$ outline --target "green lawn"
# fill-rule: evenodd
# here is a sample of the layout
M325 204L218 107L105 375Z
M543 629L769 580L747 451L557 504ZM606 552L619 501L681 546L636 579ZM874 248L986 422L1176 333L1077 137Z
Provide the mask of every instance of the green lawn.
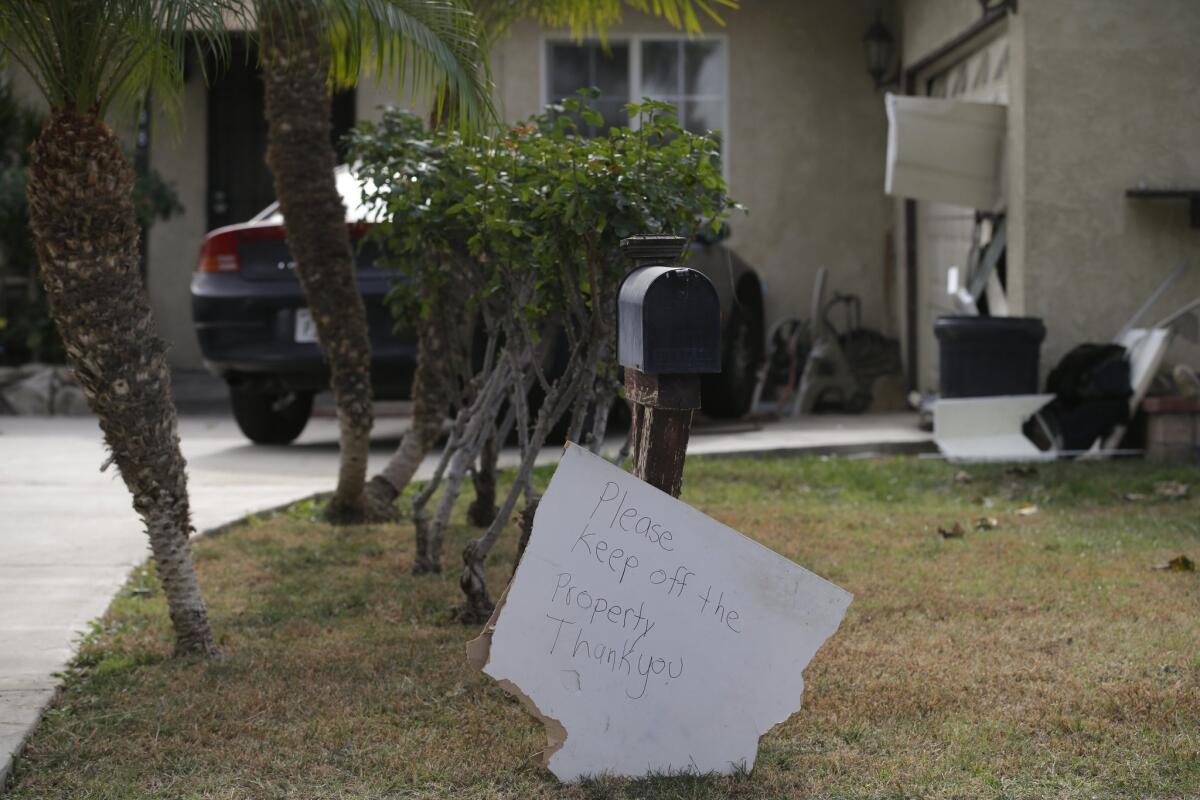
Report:
M410 525L334 529L316 521L312 502L197 542L198 566L225 659L212 662L172 660L167 615L152 574L138 572L82 647L63 692L18 762L11 791L14 798L781 798L1033 798L1200 797L1200 573L1152 569L1182 553L1200 562L1200 474L1193 468L1162 469L1138 462L1049 465L1021 475L999 466L958 468L933 460L760 459L694 460L688 465L684 499L856 594L843 626L808 666L803 710L763 739L754 771L730 778L666 778L559 786L539 763L544 734L494 682L466 667L462 645L476 633L450 622L446 609L458 600L457 575L412 578ZM512 571L513 535L491 564L495 591ZM447 550L451 565L470 531L460 516ZM1173 499L1156 491L1164 480L1192 484L1188 496ZM947 539L937 532L958 522L966 535ZM995 530L975 530L982 516L998 520Z

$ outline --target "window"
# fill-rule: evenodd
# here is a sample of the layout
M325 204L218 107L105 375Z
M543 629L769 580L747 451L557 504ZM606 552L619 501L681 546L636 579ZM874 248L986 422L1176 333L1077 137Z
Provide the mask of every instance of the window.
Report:
M600 94L593 105L604 116L605 128L627 124L628 120L622 107L631 99L629 60L629 45L612 42L607 53L597 42L578 45L557 43L549 45L547 86L549 90L548 102L573 96L577 90L590 87L599 88ZM601 131L591 130L593 136Z
M693 133L702 134L710 130L719 131L724 128L725 74L723 46L717 41L660 41L648 40L641 43L641 90L639 95L670 102L678 109L682 126Z
M594 86L601 91L595 107L604 117L606 127L630 123L623 110L624 105L647 97L672 103L677 109L681 125L697 135L726 128L726 46L723 38L698 39L645 37L633 37L625 40L610 40L608 52L597 42L579 44L569 41L548 41L546 47L546 103L572 95L579 89Z

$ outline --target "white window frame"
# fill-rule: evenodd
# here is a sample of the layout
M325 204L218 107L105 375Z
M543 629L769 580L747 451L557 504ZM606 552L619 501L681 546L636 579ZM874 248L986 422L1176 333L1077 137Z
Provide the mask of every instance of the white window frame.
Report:
M724 177L729 180L730 135L731 55L728 34L711 34L692 36L676 32L661 33L645 33L615 34L608 37L609 44L625 44L629 45L630 96L628 102L640 103L643 97L641 53L643 42L701 42L712 41L720 44L724 55L723 73L724 92L719 130L721 135L721 164ZM548 49L551 44L587 45L600 43L599 37L590 37L580 40L563 33L544 32L539 39L539 95L541 99L540 107L544 109L547 104L560 99L549 97ZM630 127L637 129L639 119L631 118Z

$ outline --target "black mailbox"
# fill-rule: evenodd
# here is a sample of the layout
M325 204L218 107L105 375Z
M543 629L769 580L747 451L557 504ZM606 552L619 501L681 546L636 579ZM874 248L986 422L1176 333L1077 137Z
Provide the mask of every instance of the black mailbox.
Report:
M706 276L694 270L674 265L686 241L679 237L645 236L622 241L624 251L638 266L625 277L618 294L618 360L621 365L652 374L688 374L720 372L721 329L720 303L716 290Z

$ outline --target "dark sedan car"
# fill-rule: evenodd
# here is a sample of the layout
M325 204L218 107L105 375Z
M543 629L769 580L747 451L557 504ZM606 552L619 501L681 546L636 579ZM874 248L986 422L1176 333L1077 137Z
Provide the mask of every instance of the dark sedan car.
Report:
M233 413L241 430L252 442L286 444L296 438L307 424L314 394L328 387L329 376L287 247L282 216L274 203L248 222L215 229L205 237L191 286L193 319L205 367L229 384ZM694 246L688 265L707 274L721 295L723 327L723 373L704 377L703 409L712 416L736 418L747 411L763 346L762 289L754 272L728 249L716 244ZM337 168L337 186L347 209L347 222L355 248L358 281L366 304L371 343L373 389L378 399L408 398L416 359L415 331L397 326L383 300L396 276L377 267L371 242L359 246L372 220L362 204L358 183L346 167Z

